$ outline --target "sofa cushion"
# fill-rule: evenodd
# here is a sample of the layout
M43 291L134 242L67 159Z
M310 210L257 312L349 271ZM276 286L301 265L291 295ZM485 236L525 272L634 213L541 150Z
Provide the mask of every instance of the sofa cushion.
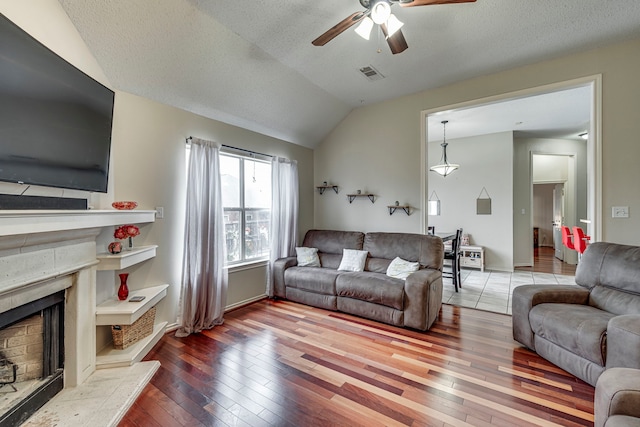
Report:
M367 251L363 251L350 249L343 249L343 256L340 264L337 270L342 271L348 271L359 272L363 271L366 261L368 253Z
M384 274L391 260L398 257L411 262L419 262L422 267L431 268L438 270L442 270L443 256L443 246L441 238L433 235L428 235L405 233L395 233L373 232L365 234L363 249L369 252L370 259L365 270L378 272ZM385 259L389 261L378 263L372 259Z
M336 281L336 292L338 296L361 300L379 304L399 310L403 310L404 304L404 280L392 278L382 274L367 272L341 272Z
M291 267L285 270L285 282L287 287L291 287L327 295L336 295L336 277L341 273L335 270L318 267L299 267Z
M535 334L581 357L604 367L606 360L606 333L609 320L615 315L587 305L552 303L538 304L530 310L529 317L531 328Z
M363 250L364 233L360 232L337 231L331 230L308 230L305 236L302 246L318 248L318 252L342 255L344 249L352 249Z
M317 252L317 248L301 247L296 247L297 263L298 267L319 267L321 266L319 258Z
M419 262L411 262L404 260L397 256L389 265L387 269L386 274L390 277L396 278L404 280L412 273L419 269Z

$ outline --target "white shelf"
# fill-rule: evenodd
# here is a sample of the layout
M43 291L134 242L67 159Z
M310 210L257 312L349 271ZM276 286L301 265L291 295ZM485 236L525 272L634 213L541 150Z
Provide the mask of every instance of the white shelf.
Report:
M471 246L461 245L460 250L462 254L461 258L461 267L474 268L478 268L484 273L485 262L484 255L484 248L481 246Z
M120 270L144 261L149 259L155 257L157 245L145 246L135 247L130 250L125 250L118 254L104 253L99 253L96 257L100 262L97 266L97 270L101 271L108 270ZM126 240L123 244L126 244Z
M96 369L104 369L128 366L141 361L146 355L161 338L164 334L167 322L163 322L155 325L152 334L144 338L125 349L119 350L112 347L108 347L99 352L96 358Z
M168 284L164 284L158 286L150 287L130 292L129 299L133 296L141 295L146 297L143 301L139 302L120 301L115 297L101 304L96 307L96 325L130 325L142 316L148 310L157 304L160 300L166 296Z

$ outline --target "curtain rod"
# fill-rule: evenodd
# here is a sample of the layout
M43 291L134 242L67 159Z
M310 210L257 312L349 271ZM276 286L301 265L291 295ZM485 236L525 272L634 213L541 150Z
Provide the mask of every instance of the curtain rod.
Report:
M235 147L223 144L222 143L222 147L249 153L255 155L263 156L272 158L274 157L273 155L265 154L245 149ZM191 141L193 137L189 136L190 137L186 138L186 142L187 144L191 143Z

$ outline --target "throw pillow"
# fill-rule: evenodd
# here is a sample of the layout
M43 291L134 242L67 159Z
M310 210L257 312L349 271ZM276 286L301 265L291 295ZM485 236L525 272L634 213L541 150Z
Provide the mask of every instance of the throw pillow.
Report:
M419 262L410 262L400 258L401 257L396 257L390 264L387 270L386 274L391 277L401 279L405 279L412 273L419 269Z
M368 251L364 251L349 249L343 249L343 254L341 262L337 270L346 271L350 271L359 272L363 271L368 253Z
M297 263L298 266L319 267L321 266L319 258L317 253L318 249L317 248L303 247L296 247Z

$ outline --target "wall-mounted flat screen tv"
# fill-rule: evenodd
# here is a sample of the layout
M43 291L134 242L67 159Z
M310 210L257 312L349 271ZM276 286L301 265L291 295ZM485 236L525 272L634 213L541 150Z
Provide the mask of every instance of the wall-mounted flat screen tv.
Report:
M99 83L70 64L36 40L0 13L0 181L100 192L107 192L107 185L114 99L114 92Z

